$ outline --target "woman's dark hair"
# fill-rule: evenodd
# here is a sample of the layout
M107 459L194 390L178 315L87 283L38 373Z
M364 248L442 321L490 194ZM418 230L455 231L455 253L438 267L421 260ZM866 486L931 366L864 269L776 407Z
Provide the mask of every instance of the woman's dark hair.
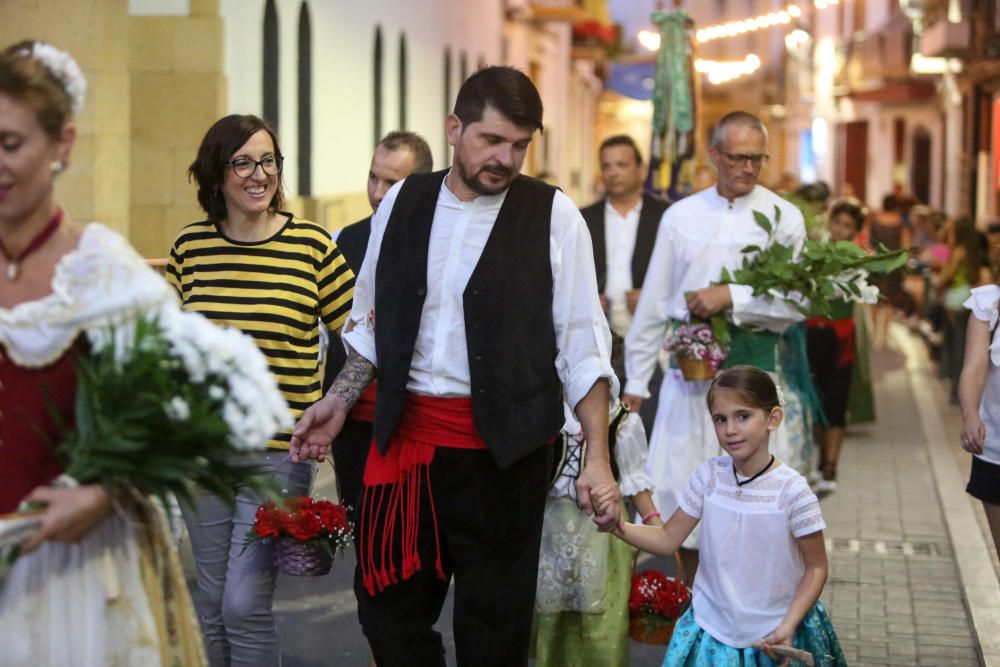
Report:
M458 93L453 112L462 122L463 130L471 124L481 120L486 106L490 106L518 126L543 130L542 118L543 114L542 102L538 92L531 80L522 72L514 68L505 66L493 66L481 69L468 78L462 85Z
M860 201L851 198L839 200L831 206L828 215L830 219L842 214L848 215L853 221L857 231L861 231L866 215L866 211Z
M753 366L740 365L726 369L719 374L711 384L706 398L708 407L711 412L715 390L719 388L733 389L738 392L743 400L752 407L769 412L774 408L780 406L776 385L768 373Z
M28 104L34 111L40 125L47 136L54 140L60 136L62 129L72 116L72 100L65 86L42 62L30 55L36 42L32 40L24 40L9 46L0 53L0 92Z
M265 121L254 115L234 115L225 117L215 122L207 132L202 141L195 160L188 169L189 180L193 179L198 188L197 198L200 205L207 215L210 222L217 223L227 218L227 211L222 189L226 169L230 169L229 162L233 154L255 134L262 130L266 131L272 139L275 156L282 156L275 131ZM280 211L283 205L283 186L280 171L277 190L269 205L270 211Z

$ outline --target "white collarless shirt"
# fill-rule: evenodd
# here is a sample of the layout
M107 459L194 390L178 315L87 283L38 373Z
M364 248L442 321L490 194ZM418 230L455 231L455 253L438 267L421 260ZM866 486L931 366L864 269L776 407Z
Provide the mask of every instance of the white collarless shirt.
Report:
M617 334L624 336L630 326L632 318L626 304L626 293L633 288L631 265L636 243L638 224L642 206L641 196L636 205L622 216L608 199L605 204L605 221L604 230L606 254L606 281L604 293L609 302L610 326Z
M481 256L507 192L463 202L442 183L434 215L428 249L427 288L407 385L408 391L423 395L447 397L469 396L471 389L462 294ZM590 235L576 205L561 191L556 191L552 206L549 253L553 280L553 319L557 343L556 371L564 386L567 398L574 408L599 378L608 378L613 396L617 396L618 384L610 364L610 334L598 296ZM378 319L374 310L375 276L382 238L403 180L389 190L373 218L367 254L356 281L351 320L355 327L343 336L346 343L377 367L374 332Z

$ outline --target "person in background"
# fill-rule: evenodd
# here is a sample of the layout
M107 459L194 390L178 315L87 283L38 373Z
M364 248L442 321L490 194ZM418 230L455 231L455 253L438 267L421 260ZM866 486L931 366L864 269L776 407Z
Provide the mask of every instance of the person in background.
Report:
M1000 552L1000 340L997 336L998 306L1000 299L1000 285L994 283L973 288L964 305L971 311L965 343L964 362L959 384L959 403L963 421L960 439L962 447L973 455L967 492L982 502L995 547Z
M613 337L618 341L623 340L629 329L656 240L660 222L668 203L643 190L647 170L636 142L628 135L616 135L603 140L599 152L602 183L606 194L605 198L580 210L588 227L593 245L597 276L602 306L607 314ZM651 400L644 403L641 414L647 433L651 432L655 417L658 389L651 392ZM662 371L658 366L654 371L652 382L657 387L662 379ZM615 367L620 382L625 383L623 364Z
M938 287L942 294L943 314L942 370L949 382L952 403L958 403L958 386L963 364L967 325L969 320L969 310L962 305L967 302L973 287L989 281L985 267L982 238L970 217L962 215L951 222L948 233L949 245L949 256L938 277Z
M339 498L348 506L355 507L361 490L363 470L372 436L372 422L374 415L375 383L372 383L360 397L342 431L331 446ZM367 183L367 196L374 215L386 193L393 185L413 173L429 173L433 166L431 150L425 140L415 132L395 131L386 135L376 147L372 157ZM354 273L359 274L365 257L371 230L371 215L334 233L334 240ZM324 388L329 388L346 361L347 356L340 334L332 334L327 349L324 370Z
M899 199L895 195L889 194L883 198L881 210L872 216L870 221L869 244L874 251L883 247L890 251L911 247L911 233L904 223ZM903 289L903 272L896 272L882 280L878 286L882 297L878 304L873 307L873 334L875 347L884 347L887 340L889 326L894 310L905 305L907 296Z
M536 667L628 667L629 601L634 551L626 544L598 531L591 520L578 508L575 481L586 446L582 428L569 406L564 406L566 422L555 445L558 470L547 496L536 597L533 648ZM618 402L610 411L608 439L614 474L623 496L630 499L644 524L662 526L662 520L651 499L652 483L645 471L647 441L642 421Z
M232 326L252 336L266 358L295 418L321 396L319 325L334 333L346 321L352 302L354 275L325 228L283 211L282 156L275 132L260 118L250 115L229 115L215 122L204 137L188 172L198 186L197 198L207 218L182 228L170 251L166 275L186 310L199 312L215 323ZM245 540L263 498L250 488L236 488L236 507L201 489L192 505L181 504L196 564L198 604L211 666L215 667L241 666L266 667L280 663L272 605L276 574L272 545L258 540L248 545ZM313 473L312 462L295 462L287 455L291 432L276 433L264 453L248 454L245 463L269 475L289 497L309 494Z
M56 181L71 165L77 130L74 119L83 108L86 79L73 57L50 44L25 40L0 51L0 481L0 514L14 513L22 502L42 504L41 526L22 543L20 555L6 573L0 572L0 662L6 667L140 665L158 667L205 665L205 656L195 614L176 550L158 508L124 491L115 499L100 483L76 485L63 474L64 462L55 445L63 440L74 421L78 362L88 355L88 335L106 334L109 327L177 305L169 287L118 233L98 223L81 224L57 203Z
M815 427L815 439L820 449L820 467L814 490L822 495L836 490L837 466L845 432L847 407L851 386L856 346L853 302L843 301L837 303L832 317L812 317L807 322L807 345L809 364L815 385L820 397L826 424L817 423ZM841 200L834 203L827 215L827 224L831 242L853 241L864 223L864 210L857 200Z
M753 295L749 285L716 285L724 268L732 271L741 265L746 245L767 243L767 234L755 221L753 212L781 210L781 223L775 235L779 243L795 248L805 242L803 215L794 205L757 183L769 154L767 127L754 115L737 110L721 118L710 138L709 155L718 172L717 186L676 202L665 212L633 322L625 341L625 366L628 379L622 400L636 412L649 395L648 384L670 328L694 318L708 318L721 312L730 324L732 343L727 364L751 363L772 372L777 371L777 345L780 334L792 323L805 319L794 305L785 300ZM678 367L664 373L655 425L651 437L647 470L655 486L654 501L660 512L672 513L688 478L702 462L718 453L718 442L702 403L710 382L701 380L686 381ZM697 568L697 535L688 538L681 552L685 577L693 577ZM782 426L775 438L775 449L783 456L791 447L788 433Z

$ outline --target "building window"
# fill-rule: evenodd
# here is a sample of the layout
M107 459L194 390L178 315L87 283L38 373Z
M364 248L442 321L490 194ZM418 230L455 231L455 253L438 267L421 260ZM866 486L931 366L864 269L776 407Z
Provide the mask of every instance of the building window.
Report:
M398 129L403 130L407 129L407 78L408 74L407 63L407 45L405 33L401 33L399 41L399 79L398 83L399 87L399 122Z
M311 72L312 66L310 17L307 4L304 0L300 6L298 30L298 170L298 193L303 196L311 196L311 125L312 121L311 106Z
M373 57L373 112L374 116L373 121L374 135L373 146L377 145L382 137L383 75L383 53L382 34L381 27L377 25L375 31Z
M265 5L263 31L263 51L262 112L264 120L268 123L277 131L279 124L279 47L278 18L276 6L274 0L267 0Z

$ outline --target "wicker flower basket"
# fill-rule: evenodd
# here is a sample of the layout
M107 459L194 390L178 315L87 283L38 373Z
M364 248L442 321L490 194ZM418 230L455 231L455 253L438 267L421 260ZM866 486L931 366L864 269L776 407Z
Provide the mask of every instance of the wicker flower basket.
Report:
M321 576L329 573L332 566L332 557L330 553L318 545L301 542L290 538L280 538L275 541L275 561L280 572L286 574L296 576Z
M631 638L642 643L668 645L672 636L676 621L654 614L639 614L630 616L629 627L629 634Z
M701 359L697 359L681 356L677 356L676 362L682 373L685 381L702 381L714 379L715 373L708 358Z

